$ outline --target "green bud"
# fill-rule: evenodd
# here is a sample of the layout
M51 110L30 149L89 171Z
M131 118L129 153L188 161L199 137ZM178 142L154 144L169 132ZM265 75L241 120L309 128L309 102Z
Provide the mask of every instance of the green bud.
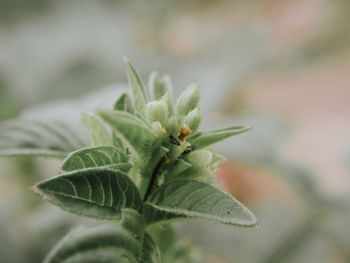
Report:
M161 137L167 134L166 130L163 128L162 124L158 121L154 122L152 122L152 128L157 135L157 136Z
M178 127L179 129L177 121L176 116L173 116L169 118L168 117L166 125L166 129L168 133L174 136L176 136L176 135L178 131Z
M200 88L198 84L196 83L192 83L180 96L177 101L175 107L175 111L180 118L182 117L182 118L186 115L196 107L198 103L200 95Z
M189 128L194 132L198 130L201 120L201 115L200 110L197 106L196 108L187 114L184 119L183 122L188 125Z
M165 122L168 114L168 110L167 105L163 100L157 100L159 101L155 101L149 102L146 106L145 113L145 117L148 122L151 123L156 122L160 122L163 126Z

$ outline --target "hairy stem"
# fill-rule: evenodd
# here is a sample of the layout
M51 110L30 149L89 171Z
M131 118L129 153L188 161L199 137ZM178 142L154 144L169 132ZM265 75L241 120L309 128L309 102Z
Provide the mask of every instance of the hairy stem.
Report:
M145 194L144 197L143 201L145 202L151 193L155 182L157 177L158 172L160 169L162 165L165 161L166 158L164 156L158 163L155 168L152 174L151 179Z

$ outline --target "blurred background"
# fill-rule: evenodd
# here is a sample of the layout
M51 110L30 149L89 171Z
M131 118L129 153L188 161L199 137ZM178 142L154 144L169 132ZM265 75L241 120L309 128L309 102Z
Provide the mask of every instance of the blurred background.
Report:
M257 263L350 262L350 30L350 2L346 0L299 0L207 1L203 0L105 1L76 0L72 1L16 0L0 0L0 120L42 114L51 117L59 112L61 117L72 110L79 117L80 110L93 110L97 107L110 107L126 82L123 57L128 56L146 81L152 69L171 75L176 96L193 81L199 81L202 89L201 108L203 115L202 129L238 124L248 124L254 127L252 131L232 138L216 146L213 150L228 157L217 174L219 184L253 211L259 220L259 227L251 229L226 226L204 221L176 223L182 236L202 258L200 262L220 263L231 262ZM40 262L54 243L74 226L83 222L80 218L66 213L43 202L30 191L29 187L39 180L53 175L60 165L60 161L25 158L0 159L0 262ZM48 106L38 106L50 102L56 102Z

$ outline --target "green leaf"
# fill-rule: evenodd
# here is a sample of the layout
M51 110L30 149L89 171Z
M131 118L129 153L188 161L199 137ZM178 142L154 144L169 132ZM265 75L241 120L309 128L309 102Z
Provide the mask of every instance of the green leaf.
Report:
M158 246L160 250L162 255L172 248L177 241L178 237L177 233L174 228L171 224L163 224L161 225L153 225L148 228L148 231L152 237L154 241Z
M93 146L98 145L113 145L111 136L104 126L100 121L94 114L90 113L83 112L82 115L82 120L87 127L90 133L91 143Z
M134 114L135 112L130 96L126 93L123 93L119 98L114 105L114 109L116 110L130 112L128 113Z
M145 119L150 123L156 122L160 122L163 126L165 123L166 119L168 115L168 108L166 103L162 100L156 100L158 101L154 101L147 103L145 110Z
M127 154L128 152L127 147L125 147L125 145L122 139L122 138L119 137L113 129L112 133L112 137L113 145L117 147L118 148L123 149L124 153Z
M148 231L151 235L156 244L158 245L161 253L161 257L162 263L187 263L202 262L198 258L198 256L190 244L184 240L179 240L178 236L173 227L169 224L164 224L160 225L156 225L150 226Z
M121 218L121 209L126 208L132 208L138 211L142 211L142 201L138 190L129 177L123 173L119 171L100 168L91 168L87 169L64 173L56 177L41 182L34 187L34 191L39 194L45 199L59 206L64 210L84 216L112 220Z
M122 218L121 223L120 221L121 226L130 232L136 239L140 240L140 243L143 239L144 235L144 230L145 224L143 215L139 213L136 210L132 209L128 209L126 208L122 210Z
M95 146L82 149L71 153L65 160L62 166L62 171L72 171L82 169L97 167L101 167L118 168L122 171L127 172L130 168L130 164L127 163L128 159L122 150L113 146Z
M154 100L161 100L165 101L168 107L168 115L169 117L173 115L172 94L172 85L171 78L167 75L160 77L159 76L158 72L152 72L150 75L148 84L149 90L150 95L151 93L151 98Z
M223 162L225 159L225 157L221 156L222 155L212 153L212 159L210 163L209 168L213 171L211 172L215 173L217 169L219 164Z
M197 181L184 179L165 184L156 189L150 196L146 203L144 211L147 224L174 219L198 218L217 221L223 223L242 226L255 226L257 222L253 214L237 200L227 193L206 183Z
M198 130L201 120L201 113L199 107L196 107L196 108L189 112L184 118L183 122L188 125L192 132L196 132Z
M153 240L151 236L147 233L145 233L143 247L143 252L142 263L161 263L161 259L160 252L158 247Z
M144 86L142 82L141 78L130 62L128 58L124 58L124 60L126 67L128 79L129 84L131 89L134 105L135 111L142 115L147 102L146 93Z
M92 228L85 228L81 227L72 231L61 240L50 252L44 261L44 263L108 263L123 262L138 263L137 259L141 253L142 249L140 242L128 231L119 225L103 225Z
M169 88L166 82L161 78L160 77L158 72L154 71L150 74L148 81L148 86L149 92L151 96L152 100L157 100L161 99L164 95L169 89Z
M200 89L198 84L196 83L192 83L186 90L182 92L177 101L175 105L175 111L178 117L181 119L196 107L199 101L200 95Z
M153 144L157 137L153 132L143 121L138 118L127 112L119 111L103 111L99 112L100 116L115 130L125 139L132 148L137 155L144 156L149 154L150 148Z
M177 176L177 175L182 173L191 168L192 166L191 164L187 162L182 158L177 161L173 162L172 162L165 167L166 174L169 179Z
M31 118L20 118L16 120L2 122L0 125L0 156L40 156L47 157L64 158L70 152L80 148L85 147L89 144L86 131L82 125L77 124L80 119L68 118L64 120L54 117L33 117Z
M57 151L56 151L41 149L21 148L10 148L8 149L0 150L0 156L3 157L15 157L26 156L39 157L43 157L50 158L48 157L62 159L66 157L68 153Z
M168 174L166 180L170 181L182 179L196 179L213 180L214 176L213 172L210 168L211 160L212 162L213 155L210 151L203 150L193 151L183 157L182 165L184 169L186 164L188 168L182 171L178 171L176 175ZM188 167L189 163L190 167Z
M228 128L212 130L213 131L202 132L198 132L194 134L189 136L187 139L188 141L193 147L195 150L201 149L225 139L230 137L250 130L252 128L248 126L234 126Z

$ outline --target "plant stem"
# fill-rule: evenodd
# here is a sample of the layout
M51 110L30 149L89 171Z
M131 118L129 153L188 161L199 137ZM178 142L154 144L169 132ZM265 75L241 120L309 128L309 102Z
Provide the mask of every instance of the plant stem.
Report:
M149 196L152 191L152 189L157 177L157 174L158 172L165 160L165 157L163 157L158 163L155 168L152 174L151 179L149 184L145 195L143 201L145 202Z

